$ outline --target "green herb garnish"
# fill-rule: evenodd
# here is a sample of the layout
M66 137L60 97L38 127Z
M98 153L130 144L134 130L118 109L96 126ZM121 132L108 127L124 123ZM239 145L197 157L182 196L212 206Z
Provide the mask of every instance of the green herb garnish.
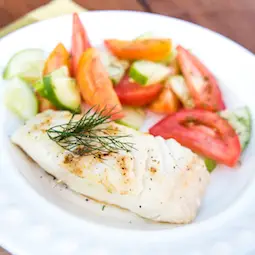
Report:
M112 111L114 109L108 110L104 109L99 111L91 112L94 108L93 106L78 121L74 120L75 114L73 114L69 122L65 124L55 126L47 130L47 133L50 139L57 143L58 145L74 154L79 155L98 155L106 153L116 153L121 150L129 152L133 147L133 143L127 142L124 139L131 136L129 135L118 135L119 132L110 125L105 125L111 123Z

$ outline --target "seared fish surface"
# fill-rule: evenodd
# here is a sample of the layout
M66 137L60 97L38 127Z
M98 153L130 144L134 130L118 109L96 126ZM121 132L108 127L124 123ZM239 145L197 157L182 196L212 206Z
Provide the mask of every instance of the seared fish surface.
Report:
M48 111L39 114L17 130L12 137L12 142L19 146L46 171L68 185L70 189L99 201L125 208L145 218L155 221L174 223L189 223L195 218L209 180L209 174L204 165L204 161L190 150L182 146L173 139L165 140L160 137L155 137L112 122L108 124L117 133L123 135L132 135L124 139L135 144L130 152L122 151L118 153L106 153L96 157L92 155L77 156L65 150L49 138L46 131L54 126L67 123L72 116L69 112L61 111ZM82 117L78 115L74 118L78 119Z

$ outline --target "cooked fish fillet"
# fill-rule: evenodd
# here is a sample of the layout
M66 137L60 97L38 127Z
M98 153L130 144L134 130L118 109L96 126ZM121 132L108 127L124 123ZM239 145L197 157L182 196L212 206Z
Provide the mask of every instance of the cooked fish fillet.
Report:
M134 148L129 152L123 151L102 155L101 159L92 155L86 156L75 156L58 145L48 137L46 130L56 125L67 123L71 117L70 112L47 111L30 120L13 134L12 141L19 146L46 171L68 185L70 189L99 201L127 209L145 218L155 221L174 223L189 223L194 219L200 206L202 198L209 181L209 175L202 159L195 154L172 139L166 141L162 138L139 132L124 126L113 123L108 123L118 134L128 134L132 136L124 139L133 142ZM81 117L77 115L77 120Z

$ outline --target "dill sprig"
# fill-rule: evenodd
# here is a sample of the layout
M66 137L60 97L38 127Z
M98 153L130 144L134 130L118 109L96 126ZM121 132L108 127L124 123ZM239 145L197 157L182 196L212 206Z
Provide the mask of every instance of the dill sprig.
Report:
M66 150L74 154L79 155L98 155L101 153L116 153L121 150L129 152L133 147L133 143L122 140L131 136L129 135L117 135L118 131L112 129L110 125L104 125L111 122L112 112L113 109L109 110L104 109L99 111L93 111L94 107L91 107L78 121L74 120L75 112L72 116L68 123L60 125L55 126L47 130L47 133L50 139L56 142L60 146Z

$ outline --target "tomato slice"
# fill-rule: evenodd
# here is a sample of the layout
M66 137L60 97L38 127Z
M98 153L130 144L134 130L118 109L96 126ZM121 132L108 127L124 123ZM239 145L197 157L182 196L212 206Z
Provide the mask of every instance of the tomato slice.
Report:
M69 69L70 67L70 57L69 53L65 47L62 43L59 43L54 49L51 53L47 59L44 67L43 74L46 75L59 68L62 66L66 65Z
M115 90L122 104L134 106L142 106L146 105L150 103L157 98L162 89L162 85L161 84L157 84L146 86L141 86L141 85L134 82L127 76L125 76L115 88Z
M189 126L191 130L196 130L201 132L209 136L216 137L220 138L219 137L219 136L215 130L214 130L209 127L202 125L194 125L194 122L193 124Z
M199 109L194 109L192 110L182 110L174 114L168 116L159 122L150 129L150 133L155 136L159 135L166 139L173 138L181 144L200 154L231 167L237 163L241 154L241 146L237 135L233 129L226 120L222 119L217 113Z
M73 26L72 37L71 56L71 72L73 77L75 77L80 59L84 51L91 47L87 33L77 13L73 13Z
M212 111L219 111L225 109L225 105L223 101L221 92L217 81L214 76L201 62L198 58L193 55L187 50L180 46L177 46L177 59L179 63L182 72L184 76L192 97L195 103L195 107L200 109L204 109Z
M105 109L107 114L111 110L112 119L117 119L123 117L122 107L115 91L114 91L112 83L108 76L108 74L101 62L99 52L94 48L90 48L84 52L80 60L77 72L76 78L83 98L85 102L91 106L96 106L100 110Z
M125 41L121 40L109 39L110 40L105 40L104 42L106 46L113 54L119 58L123 59L132 60L138 60L136 59L142 60L159 61L164 59L170 54L172 46L172 43L170 39L149 39L143 40Z
M158 98L149 105L149 110L150 110L157 113L163 113L168 114L176 112L179 108L180 107L180 103L178 99L171 89L170 86L166 85L165 86L159 95Z

